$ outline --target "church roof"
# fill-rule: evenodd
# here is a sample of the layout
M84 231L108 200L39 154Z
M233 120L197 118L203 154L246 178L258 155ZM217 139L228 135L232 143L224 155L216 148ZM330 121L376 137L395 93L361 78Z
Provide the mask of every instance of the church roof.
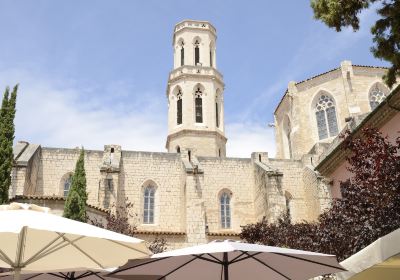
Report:
M338 70L341 68L339 67L338 67L325 72L324 72L301 81L295 83L296 86L313 80L317 78L328 74ZM351 65L354 67L366 68L375 69L382 69L387 70L388 68L389 67L377 66L359 65ZM286 89L286 90L280 101L277 106L274 112L274 114L275 114L286 96L288 92L288 89Z

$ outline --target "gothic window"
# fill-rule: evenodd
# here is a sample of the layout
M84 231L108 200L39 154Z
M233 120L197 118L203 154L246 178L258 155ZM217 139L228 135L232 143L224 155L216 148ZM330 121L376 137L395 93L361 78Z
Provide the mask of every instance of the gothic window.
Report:
M177 145L176 152L178 153L182 152L181 151L180 147L178 146Z
M386 95L383 89L381 88L384 86L379 86L378 82L377 84L374 85L370 91L369 96L369 101L371 109L372 110L373 110L385 99Z
M143 222L145 224L154 224L154 218L155 198L155 187L151 186L149 186L145 188L144 193L144 203Z
M184 64L184 42L182 41L181 45L180 54L181 66L185 65Z
M71 174L65 179L63 187L63 196L66 198L67 197L71 186L72 180L72 176Z
M230 207L231 197L228 193L224 192L223 192L220 197L220 210L221 224L221 228L227 229L231 228L231 209Z
M201 123L203 122L203 118L202 101L202 92L199 86L195 92L195 119L196 123Z
M283 129L283 138L284 154L285 158L292 158L291 131L291 125L290 120L288 116L285 116L284 120Z
M338 128L336 115L335 104L332 98L325 94L322 94L319 98L315 106L315 110L318 132L319 138L320 140L337 135L338 133Z
M215 103L216 113L216 127L219 127L219 107L218 109L219 105L218 107L218 102Z
M177 125L182 124L182 94L180 90L179 90L177 94Z
M107 191L113 191L113 179L111 178L107 178L105 181L105 186Z
M291 206L290 208L291 204L292 196L289 192L285 191L285 199L286 209L286 213L289 219L291 219Z
M196 40L195 43L195 64L196 66L199 62L200 64L200 51L199 46L200 44L198 40Z

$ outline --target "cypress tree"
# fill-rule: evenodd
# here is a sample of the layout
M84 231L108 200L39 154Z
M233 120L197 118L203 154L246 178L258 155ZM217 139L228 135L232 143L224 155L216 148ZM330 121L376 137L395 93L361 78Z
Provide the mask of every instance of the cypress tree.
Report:
M0 112L0 204L8 203L9 196L8 198L9 189L11 182L11 174L13 163L13 143L15 131L15 127L14 122L16 110L16 99L17 95L18 85L16 85L13 89L10 96L9 88L7 87L4 93L2 104Z
M87 218L86 213L86 204L87 200L86 183L86 177L84 165L84 149L81 149L80 155L78 160L76 164L75 171L73 175L70 189L65 203L63 216L67 218L83 222L86 222Z

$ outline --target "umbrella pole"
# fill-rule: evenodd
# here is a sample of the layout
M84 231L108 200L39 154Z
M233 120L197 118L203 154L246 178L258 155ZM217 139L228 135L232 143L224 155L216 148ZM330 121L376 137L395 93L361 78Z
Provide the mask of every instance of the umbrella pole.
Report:
M20 279L21 269L22 268L15 268L14 271L14 278L12 279L17 280L18 280Z
M229 268L228 257L228 253L224 252L226 253L223 253L223 260L224 276L224 280L229 280Z

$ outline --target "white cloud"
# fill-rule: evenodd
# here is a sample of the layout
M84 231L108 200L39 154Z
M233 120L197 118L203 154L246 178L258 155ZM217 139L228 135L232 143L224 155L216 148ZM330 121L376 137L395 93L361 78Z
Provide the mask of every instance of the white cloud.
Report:
M123 82L116 82L108 86L100 93L96 88L79 88L70 80L67 84L59 81L51 81L38 77L24 71L11 70L0 72L0 76L11 85L18 82L20 83L19 93L17 102L16 129L16 141L24 140L44 146L73 148L81 145L88 149L95 149L102 150L105 144L120 144L124 150L157 151L165 151L165 144L167 133L167 102L164 93L146 92L132 92L132 86ZM227 151L228 156L241 157L250 157L252 151L269 151L271 156L275 154L273 131L256 123L249 122L244 124L238 123L227 124L226 127L228 140ZM6 86L0 84L1 89Z
M164 95L157 93L147 93L132 95L132 99L126 98L118 98L118 92L111 91L110 95L117 98L109 98L107 93L98 94L89 89L80 89L66 86L64 87L36 77L31 79L25 72L11 71L5 73L0 73L2 77L11 76L7 81L20 81L20 86L17 104L16 127L16 140L24 140L45 146L60 147L74 147L83 145L87 149L103 149L104 144L120 144L124 150L134 150L164 151L165 140L167 131L166 110L166 105L160 106ZM117 87L121 94L121 87Z
M226 135L228 136L227 151L228 156L235 157L250 157L252 152L268 152L270 158L275 156L275 147L274 132L272 128L268 128L265 124L265 126L250 122L248 123L232 123L226 125Z

